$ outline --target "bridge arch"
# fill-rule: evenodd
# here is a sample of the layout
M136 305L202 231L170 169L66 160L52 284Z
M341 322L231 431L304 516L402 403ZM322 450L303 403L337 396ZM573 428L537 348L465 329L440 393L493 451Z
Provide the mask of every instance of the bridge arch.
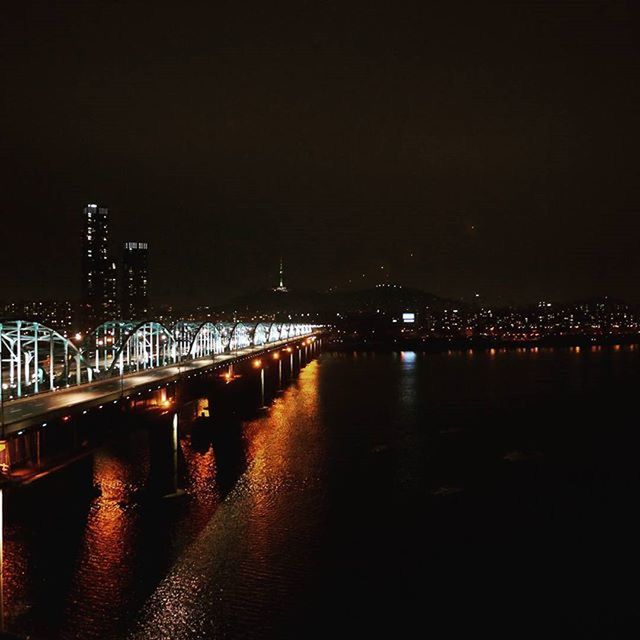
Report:
M163 324L153 321L144 321L134 326L117 349L105 375L113 375L117 372L122 373L144 369L163 366L177 362L179 358L177 342L173 335Z
M216 354L220 354L224 352L225 346L222 333L218 325L208 322L204 322L198 326L188 351L188 356L192 358L198 358Z
M177 351L180 357L183 358L187 357L190 351L193 342L198 331L203 323L181 320L172 325L171 332L176 341Z
M280 340L289 339L287 338L292 337L291 330L291 325L287 323L281 323L279 326Z
M91 381L91 372L79 349L70 340L54 330L39 323L26 320L0 320L0 397L17 398L32 394Z
M88 363L92 366L96 375L102 371L108 371L120 348L135 329L138 323L132 321L114 320L110 320L99 325L90 332L85 338L82 345L82 352Z
M258 322L255 326L253 330L252 342L253 346L260 346L272 342L271 337L271 330L273 323Z
M230 335L228 350L232 351L246 348L252 345L252 341L253 335L252 326L242 322L238 322L233 325Z
M275 342L280 340L280 325L274 322L270 325L268 341L270 343Z

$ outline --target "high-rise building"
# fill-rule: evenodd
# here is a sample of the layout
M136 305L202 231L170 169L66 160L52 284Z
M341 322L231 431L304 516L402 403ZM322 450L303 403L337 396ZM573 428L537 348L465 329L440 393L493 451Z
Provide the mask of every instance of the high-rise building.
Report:
M85 331L93 329L106 320L115 319L117 315L116 284L116 273L115 264L109 261L108 252L108 208L89 203L83 211L82 271L83 271L81 313L81 321Z
M147 318L149 314L149 292L148 253L148 242L125 242L123 249L121 288L121 309L123 318L130 320L142 320Z

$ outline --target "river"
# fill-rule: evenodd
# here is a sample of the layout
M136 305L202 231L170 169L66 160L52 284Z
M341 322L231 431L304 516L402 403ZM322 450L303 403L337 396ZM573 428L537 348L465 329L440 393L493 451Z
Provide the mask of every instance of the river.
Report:
M635 511L640 490L638 392L640 382L640 351L631 347L495 350L435 354L326 352L308 364L267 409L250 416L220 419L197 437L180 432L177 480L185 495L164 499L158 497L172 473L171 425L125 430L71 470L10 497L4 528L5 605L9 630L39 638L129 639L284 638L381 635L446 637L471 632L515 636L564 633L585 636L613 635L638 625L638 525Z

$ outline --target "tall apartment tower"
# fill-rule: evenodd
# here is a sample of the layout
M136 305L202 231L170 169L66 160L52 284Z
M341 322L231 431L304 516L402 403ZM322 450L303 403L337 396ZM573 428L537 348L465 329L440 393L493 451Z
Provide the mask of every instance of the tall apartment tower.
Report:
M123 318L129 320L143 320L148 318L149 312L149 282L148 259L148 242L125 242L123 249L121 286L121 305Z
M109 261L108 250L108 208L89 203L83 210L82 272L82 288L81 319L83 330L88 331L96 327L103 322L117 317L117 300L116 269L115 264Z

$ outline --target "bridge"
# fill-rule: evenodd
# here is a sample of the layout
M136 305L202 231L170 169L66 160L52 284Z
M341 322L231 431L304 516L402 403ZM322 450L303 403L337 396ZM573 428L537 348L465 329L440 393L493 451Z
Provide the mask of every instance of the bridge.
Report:
M266 322L251 323L206 322L198 323L181 321L168 328L158 321L109 321L100 325L77 344L54 330L39 323L26 320L0 321L0 418L3 438L38 424L48 415L118 401L125 396L151 390L183 376L189 377L217 368L226 367L264 351L284 346L293 341L311 337L319 328L311 324Z

